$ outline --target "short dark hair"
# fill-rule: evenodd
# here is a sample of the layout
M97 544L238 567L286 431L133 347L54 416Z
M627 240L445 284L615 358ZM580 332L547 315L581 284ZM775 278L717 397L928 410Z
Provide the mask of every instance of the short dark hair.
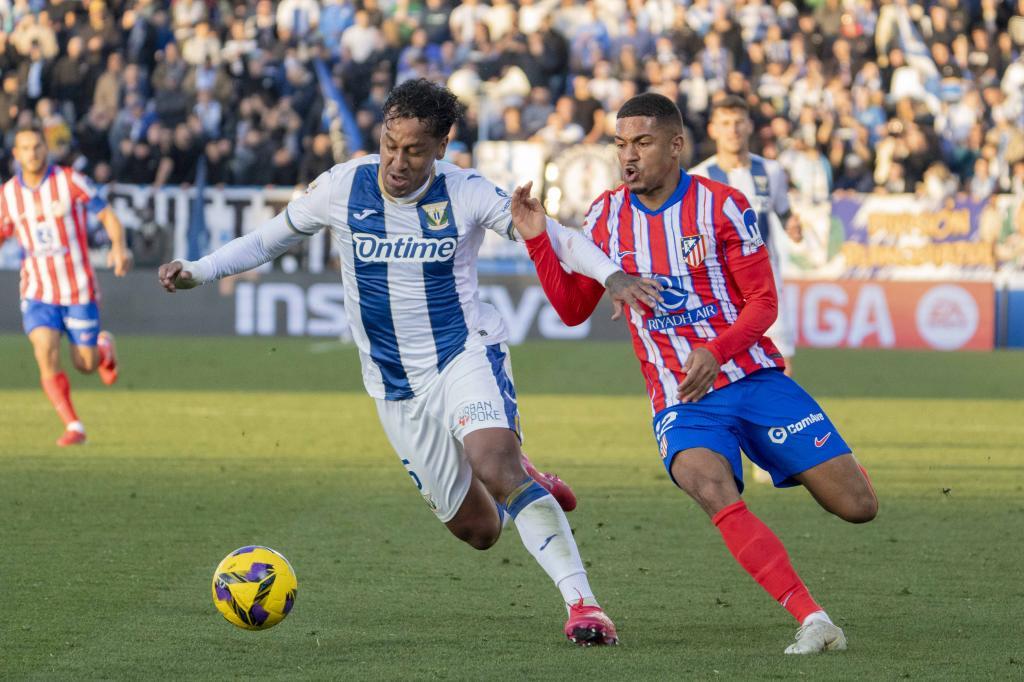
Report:
M722 110L740 110L749 117L751 112L748 102L743 98L737 95L729 94L713 102L712 105L709 118L713 117L716 112Z
M392 89L383 106L384 122L400 118L414 118L423 121L427 128L427 133L436 138L446 138L453 125L462 118L464 108L456 96L448 88L425 79L413 79L405 82Z
M35 123L19 125L15 130L15 137L22 133L32 133L37 135L42 138L45 144L45 136L41 127Z
M660 94L647 92L633 97L624 103L617 114L617 118L638 117L650 117L655 119L657 125L665 125L681 131L683 126L681 113L677 105L670 99Z

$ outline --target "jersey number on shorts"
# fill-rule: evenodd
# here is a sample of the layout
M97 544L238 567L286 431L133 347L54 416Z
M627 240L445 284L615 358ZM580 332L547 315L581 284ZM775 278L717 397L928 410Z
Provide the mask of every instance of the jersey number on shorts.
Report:
M418 490L422 491L423 487L421 481L415 472L409 467L411 461L407 459L402 459L401 462L406 468L408 473L413 480L416 485Z

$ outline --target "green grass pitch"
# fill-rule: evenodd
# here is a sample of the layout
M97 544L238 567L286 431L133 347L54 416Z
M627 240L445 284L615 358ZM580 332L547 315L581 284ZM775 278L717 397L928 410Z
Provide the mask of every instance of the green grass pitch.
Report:
M752 483L745 498L781 536L810 589L848 633L850 651L815 657L782 656L797 624L734 563L705 516L666 480L650 431L649 410L637 369L626 344L532 343L512 350L528 450L541 468L554 470L572 483L582 503L570 517L597 593L620 628L622 647L578 650L560 635L565 615L556 591L511 532L487 553L459 543L436 522L383 438L371 400L361 392L354 349L310 340L121 338L122 382L109 390L92 377L72 376L76 405L91 438L83 449L58 450L59 422L39 389L28 344L21 336L2 336L0 382L0 678L7 679L757 679L1020 679L1024 674L1020 621L1024 594L1024 354L963 354L851 351L801 352L797 377L823 403L872 475L881 500L881 516L870 525L852 526L827 515L800 489L778 491ZM226 553L248 543L269 544L289 557L300 580L296 608L284 623L264 633L236 630L210 604L211 571Z

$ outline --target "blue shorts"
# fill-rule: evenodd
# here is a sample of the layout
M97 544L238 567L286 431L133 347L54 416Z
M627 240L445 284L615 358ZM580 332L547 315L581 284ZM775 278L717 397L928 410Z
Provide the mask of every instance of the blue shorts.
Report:
M707 448L722 455L729 461L739 490L743 491L743 469L740 450L754 463L769 472L776 487L797 486L794 476L823 462L851 451L827 415L811 396L780 370L760 370L728 386L715 390L697 402L673 406L656 414L653 421L654 433L669 477L674 459L683 450L700 447Z
M100 317L97 302L79 305L63 306L32 300L22 300L21 305L24 332L28 334L37 327L51 328L67 334L73 345L92 347L96 346L100 327Z

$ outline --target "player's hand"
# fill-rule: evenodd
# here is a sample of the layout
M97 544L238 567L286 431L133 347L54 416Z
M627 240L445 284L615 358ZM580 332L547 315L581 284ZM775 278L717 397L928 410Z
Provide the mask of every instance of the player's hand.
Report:
M183 263L177 260L161 265L158 271L158 276L161 286L170 293L174 293L178 289L186 290L196 287L197 283L193 277L191 272L183 270Z
M621 317L627 305L641 315L652 312L657 303L662 301L661 292L661 284L652 279L635 276L619 271L609 277L604 284L613 303L614 311L611 320L617 320Z
M528 240L543 234L547 228L547 214L538 199L531 197L532 182L528 182L526 185L516 188L513 193L510 208L514 227L524 240Z
M113 268L115 276L122 277L131 269L132 262L132 258L129 252L122 246L112 246L108 253L107 260L107 266Z
M797 243L801 242L803 238L802 224L798 216L791 213L788 218L784 229L791 240Z
M677 396L682 403L695 402L704 396L709 391L718 375L720 370L719 362L709 350L703 347L698 347L689 353L683 368L686 377L678 389Z

